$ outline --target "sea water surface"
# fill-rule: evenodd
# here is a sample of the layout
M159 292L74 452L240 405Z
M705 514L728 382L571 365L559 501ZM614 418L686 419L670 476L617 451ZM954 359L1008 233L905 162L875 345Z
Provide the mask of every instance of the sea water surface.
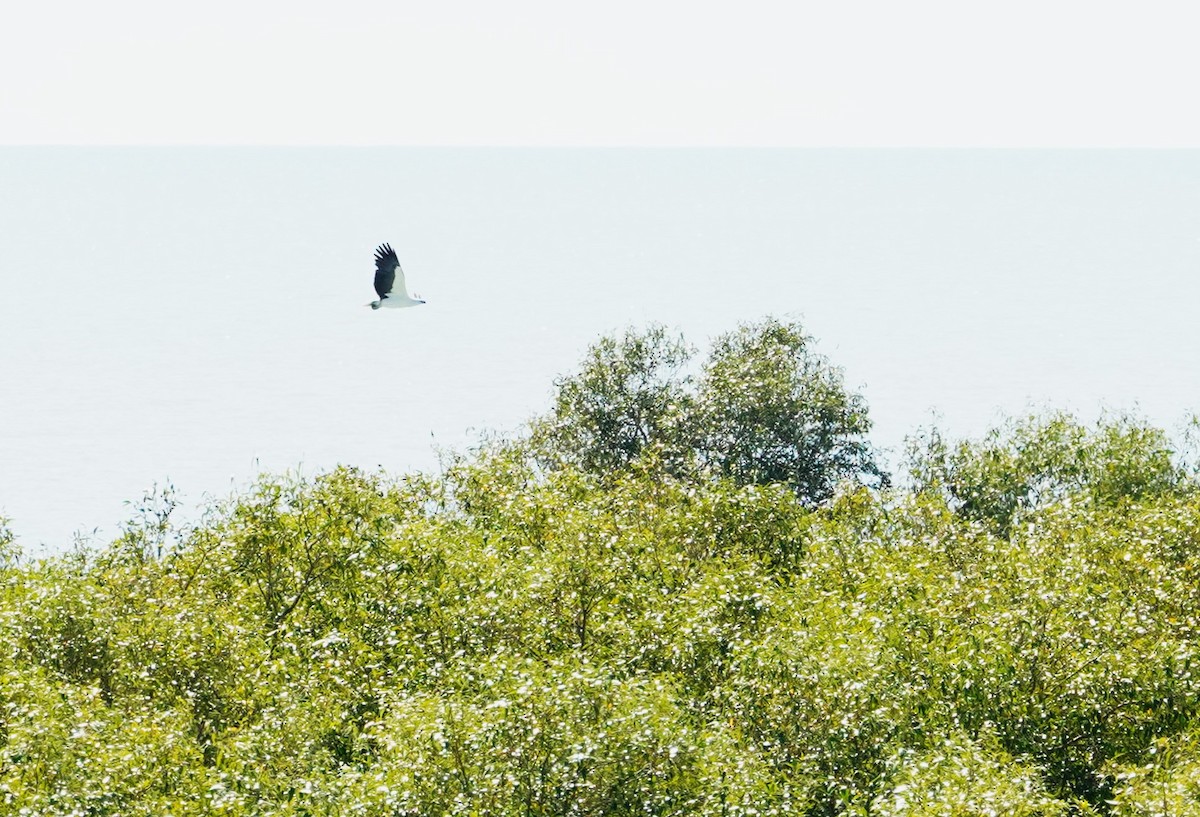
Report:
M79 533L98 540L116 535L145 490L170 482L181 492L187 513L248 484L258 472L297 469L310 473L342 463L397 473L437 467L437 449L465 447L484 429L510 431L549 405L554 378L571 370L600 334L658 321L702 347L716 334L769 314L801 321L871 407L875 440L897 463L905 436L937 416L950 434L979 434L1004 415L1052 405L1093 417L1102 409L1132 409L1174 431L1200 406L1200 151L946 151L567 149L0 148L0 509L28 553L62 552ZM371 312L372 249L390 241L424 307Z

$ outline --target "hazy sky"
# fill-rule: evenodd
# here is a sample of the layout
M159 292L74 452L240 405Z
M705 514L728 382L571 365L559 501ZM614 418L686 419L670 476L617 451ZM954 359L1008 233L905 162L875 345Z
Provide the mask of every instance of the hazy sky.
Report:
M355 0L273 3L227 0L185 4L149 0L13 3L0 30L0 144L259 144L973 146L1200 146L1200 120L1194 86L1200 71L1196 4L1182 1L1028 0L863 0L699 2L520 0Z

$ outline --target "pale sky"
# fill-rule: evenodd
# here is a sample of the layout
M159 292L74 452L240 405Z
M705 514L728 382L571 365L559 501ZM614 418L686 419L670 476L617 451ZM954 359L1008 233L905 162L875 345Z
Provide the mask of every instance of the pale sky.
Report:
M1026 146L1200 147L1200 111L1194 86L1200 74L1200 5L1179 0L1004 0L865 0L698 2L519 0L343 0L339 2L226 0L184 4L150 0L51 0L10 5L0 29L0 144L533 145Z

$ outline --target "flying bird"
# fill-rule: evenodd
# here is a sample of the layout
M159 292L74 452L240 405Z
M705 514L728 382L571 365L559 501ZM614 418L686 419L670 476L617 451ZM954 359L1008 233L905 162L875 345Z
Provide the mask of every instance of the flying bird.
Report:
M410 298L405 285L404 272L400 266L396 252L385 242L375 250L375 260L376 270L374 280L374 287L380 299L368 304L374 311L382 307L397 308L408 307L424 304L424 300Z

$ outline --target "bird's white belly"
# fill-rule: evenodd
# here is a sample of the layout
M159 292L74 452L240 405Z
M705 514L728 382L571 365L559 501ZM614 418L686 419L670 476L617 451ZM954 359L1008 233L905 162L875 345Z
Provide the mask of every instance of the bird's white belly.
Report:
M382 306L388 308L401 308L415 306L423 303L423 301L413 299L403 296L392 296L382 300Z

